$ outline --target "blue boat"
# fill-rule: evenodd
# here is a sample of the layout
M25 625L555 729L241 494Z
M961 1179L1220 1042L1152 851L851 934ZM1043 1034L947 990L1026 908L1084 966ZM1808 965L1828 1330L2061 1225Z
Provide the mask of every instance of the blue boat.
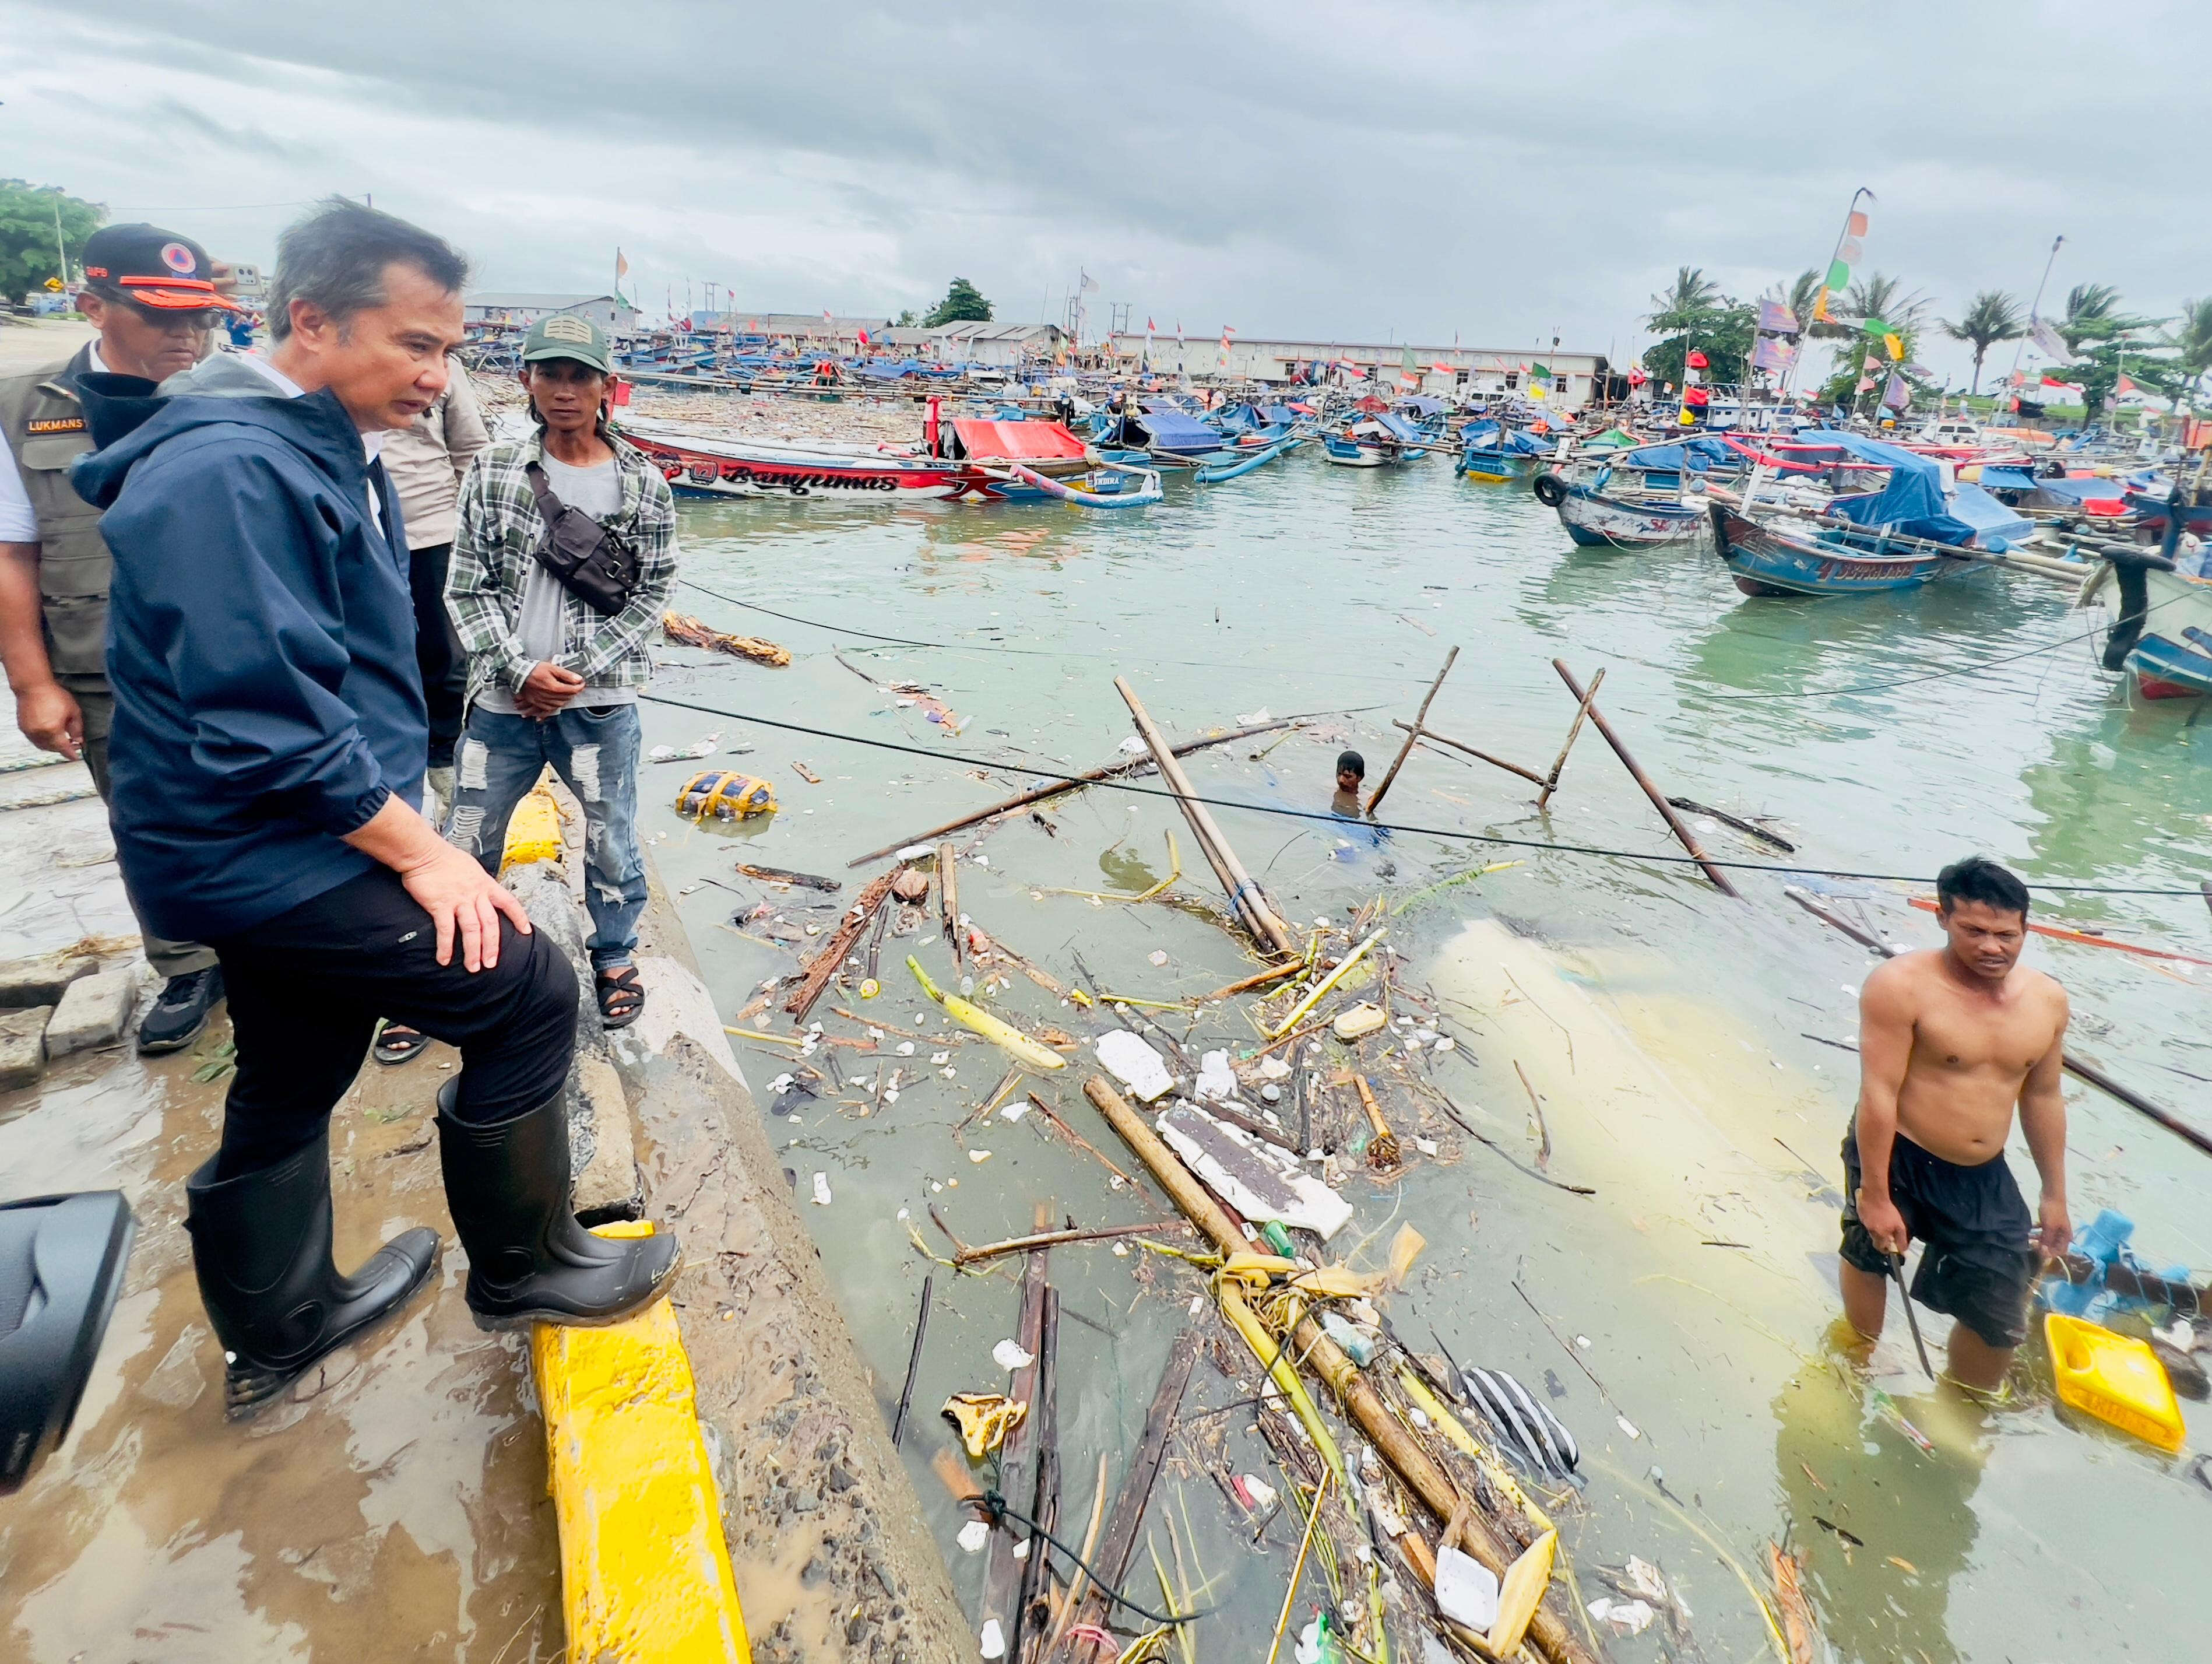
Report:
M1533 475L1556 448L1534 435L1505 427L1492 419L1471 424L1462 430L1462 453L1454 469L1456 474L1486 483L1513 483Z
M1386 411L1359 418L1340 429L1321 436L1327 460L1339 466L1370 468L1398 465L1425 458L1433 442L1407 419Z
M1200 464L1194 476L1200 484L1217 484L1240 478L1289 453L1304 442L1305 436L1293 433L1260 447L1246 448L1217 460Z
M1718 552L1739 590L1752 595L1840 595L1909 589L1978 569L1969 552L1977 548L2001 553L2033 531L2033 525L1972 484L1960 484L1947 491L1941 466L1918 454L1847 433L1823 431L1800 436L1796 446L1849 457L1888 472L1887 483L1878 491L1837 498L1818 521L1763 522L1723 502L1711 508Z
M1138 463L1152 466L1194 467L1200 461L1216 461L1228 447L1221 431L1198 420L1167 400L1147 400L1141 412L1124 412L1112 418L1099 441L1101 453L1115 460L1132 454Z

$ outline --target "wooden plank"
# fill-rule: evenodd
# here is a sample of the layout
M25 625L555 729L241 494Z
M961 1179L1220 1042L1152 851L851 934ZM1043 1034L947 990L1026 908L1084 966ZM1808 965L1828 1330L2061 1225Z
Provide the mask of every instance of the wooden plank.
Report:
M1425 695L1408 731L1408 737L1366 803L1366 813L1371 817L1392 784L1419 736L1428 710L1455 661L1459 649L1455 645L1449 651L1442 668Z

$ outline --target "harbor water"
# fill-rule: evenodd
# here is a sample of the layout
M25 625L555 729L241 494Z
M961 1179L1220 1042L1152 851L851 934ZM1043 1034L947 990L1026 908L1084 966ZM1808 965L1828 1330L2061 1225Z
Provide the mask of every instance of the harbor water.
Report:
M1939 940L1908 901L1946 861L1980 850L2041 883L2100 887L2037 895L2037 919L2212 959L2204 903L2187 893L2212 866L2212 731L2190 701L2133 706L2100 669L2063 588L1983 570L1915 594L1808 603L1739 595L1705 541L1647 553L1577 551L1526 491L1455 480L1443 458L1394 471L1336 470L1310 452L1211 490L1172 478L1162 506L1124 515L1047 507L687 502L680 609L793 649L781 670L672 647L648 706L648 745L722 738L714 759L772 781L783 807L772 819L694 826L671 808L690 764L647 765L641 822L727 1021L792 968L881 862L845 864L1060 771L1109 761L1132 730L1112 679L1126 675L1171 735L1310 712L1310 726L1199 753L1188 765L1249 869L1298 928L1384 899L1396 978L1457 1045L1419 1063L1497 1148L1449 1129L1391 1185L1346 1164L1355 1216L1330 1253L1371 1268L1404 1222L1428 1246L1386 1312L1407 1344L1515 1374L1580 1438L1587 1489L1559 1510L1586 1600L1607 1591L1600 1570L1640 1555L1682 1596L1705 1657L1752 1660L1777 1648L1745 1581L1765 1587L1770 1539L1805 1553L1814 1610L1843 1659L1966 1661L2192 1654L2186 1607L2212 1500L2181 1465L2052 1410L2046 1378L2023 1363L2014 1407L1973 1415L1921 1376L1898 1313L1868 1373L1832 1349L1841 1139L1856 1085L1855 1000L1872 958L1783 899L1793 881L1913 946ZM912 1057L843 1051L839 1092L772 1094L789 1047L739 1044L804 1207L889 1413L904 1373L923 1275L937 1288L903 1451L964 1596L976 1596L983 1563L954 1541L966 1515L931 1470L954 1437L935 1410L952 1391L1004 1389L991 1349L1015 1332L1017 1261L957 1278L921 1254L950 1252L928 1210L969 1243L1030 1230L1037 1205L1088 1227L1146 1218L1132 1194L1034 1116L964 1125L1006 1071L989 1046L958 1046L902 967L909 951L945 985L960 976L935 930L884 942L876 999L833 991L811 1015L834 1034L862 1033L831 1007L925 1036ZM961 841L960 905L982 930L1064 980L1165 1002L1225 985L1253 964L1219 924L1166 905L1096 902L1054 890L1134 893L1164 875L1174 832L1185 894L1222 899L1179 816L1150 777L1135 790L1092 789ZM1102 1454L1115 1487L1198 1280L1171 1261L1101 1242L1060 1249L1061 1520L1087 1518ZM1206 1582L1199 1656L1249 1651L1273 1622L1297 1545L1294 1515L1259 1532L1202 1469L1280 1478L1244 1414L1204 1417L1256 1389L1251 1359L1225 1353L1195 1374L1149 1522L1164 1562ZM1437 750L1411 758L1373 829L1326 817L1336 752L1358 747L1376 782L1451 645L1461 653L1428 717L1432 729L1544 773L1576 708L1550 661L1605 677L1601 705L1663 790L1770 824L1799 850L1787 857L1694 812L1690 823L1716 857L1798 869L1739 872L1730 901L1692 868L1599 736L1582 735L1547 814L1516 776ZM2070 991L2073 1045L2151 1098L2212 1125L2205 967L2037 938L2027 954ZM2212 1161L2118 1103L2069 1081L2070 1198L2077 1228L2105 1207L2125 1212L2150 1263L2212 1267ZM1059 1075L1026 1079L1108 1155L1134 1167L1080 1094L1088 1049ZM992 1002L1015 1021L1090 1034L1102 1025L1018 977ZM843 898L769 889L732 871L735 859L843 878ZM1193 1049L1259 1044L1235 1001L1198 1021ZM1607 1644L1620 1659L1688 1655L1662 1624ZM942 724L894 683L922 684L954 716ZM1155 1604L1160 1585L1140 1551L1133 1597ZM902 1069L896 1102L875 1101L884 1066ZM2033 1201L2034 1173L2017 1137L2010 1158Z

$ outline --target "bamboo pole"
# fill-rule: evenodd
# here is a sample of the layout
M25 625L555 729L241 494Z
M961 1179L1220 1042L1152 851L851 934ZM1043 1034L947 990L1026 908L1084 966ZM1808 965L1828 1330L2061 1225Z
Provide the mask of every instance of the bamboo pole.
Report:
M1579 734L1597 695L1607 671L1601 667L1595 674L1587 691L1582 697L1575 719L1540 794L1535 806L1541 811L1555 791L1569 754Z
M1284 978L1305 968L1303 960L1269 967L1257 973L1208 993L1194 997L1194 1003L1203 1003L1220 1000Z
M957 819L848 861L848 867L857 868L913 844L929 843L989 819L1078 789L1086 785L1130 773L1146 766L1149 759L1131 759L1103 765L1071 777L1026 790ZM1188 742L1173 748L1176 757L1256 734L1297 726L1304 717L1291 717L1244 727Z
M1441 1521L1449 1521L1462 1511L1462 1499L1447 1475L1394 1414L1370 1381L1310 1316L1298 1319L1285 1351L1309 1367L1335 1391L1347 1415L1402 1478L1410 1491ZM1169 1194L1224 1256L1249 1251L1249 1245L1225 1211L1150 1126L1100 1076L1086 1080L1084 1093L1146 1164ZM1531 1625L1530 1637L1552 1664L1595 1664L1595 1659L1555 1612L1542 1606ZM1517 1553L1480 1513L1470 1509L1468 1551L1501 1577Z
M1175 1228L1179 1222L1164 1220L1106 1228L1079 1228L1040 1233L956 1250L953 1265L963 1267L1008 1253L1069 1244L1120 1238L1135 1234L1143 1234Z
M1297 952L1295 938L1258 891L1205 805L1200 802L1167 741L1125 678L1116 677L1114 684L1128 705L1139 732L1149 747L1163 778L1177 798L1208 861L1229 893L1231 907L1242 913L1262 947L1285 957Z
M936 854L942 928L953 950L956 967L964 965L964 943L958 923L959 914L957 898L957 850L950 841L939 843Z
M1372 816L1414 746L1430 706L1455 661L1459 649L1455 645L1449 651L1442 668L1428 690L1417 711L1409 736L1366 804L1366 814Z
M2142 1114L2205 1153L2212 1155L2212 1136L2107 1075L2102 1069L2069 1053L2063 1056L2063 1069ZM1806 911L1856 942L1891 959L1911 951L1902 945L1886 942L1853 925L1801 887L1788 886L1783 893Z
M1588 704L1590 719L1665 820L1679 842L1698 864L1718 889L1729 897L1740 899L1740 893L1722 870L1707 856L1659 789L1633 758L1593 700ZM1553 667L1578 700L1588 698L1577 680L1560 659L1553 659Z
M1498 758L1421 726L1409 724L1400 719L1393 719L1393 725L1409 734L1408 746L1416 741L1425 741L1459 751L1538 784L1546 784L1545 777L1526 768Z

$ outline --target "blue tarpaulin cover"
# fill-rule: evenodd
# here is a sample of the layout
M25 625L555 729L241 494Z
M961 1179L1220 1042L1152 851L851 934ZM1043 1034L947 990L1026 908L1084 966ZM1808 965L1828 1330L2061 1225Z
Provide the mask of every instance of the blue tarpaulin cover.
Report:
M2031 491L2036 490L2039 483L2024 468L1984 465L1980 471L1979 483L1984 490Z
M1224 437L1219 431L1196 420L1169 404L1148 402L1140 422L1152 436L1151 448L1177 454L1200 454L1222 449Z
M1554 448L1539 437L1519 430L1504 430L1496 421L1484 421L1470 424L1462 433L1467 449L1500 453L1508 455L1549 455Z
M2079 503L2093 500L2117 500L2125 496L2125 483L2117 478L2067 478L2036 480L2035 485L2051 496Z
M1862 526L1885 527L1903 534L1958 546L1970 545L1999 551L2032 533L2033 524L1972 484L1960 483L1948 501L1942 485L1942 471L1935 461L1896 446L1835 430L1819 430L1797 436L1799 443L1838 450L1891 471L1888 484L1879 492L1838 498L1828 510Z
M1733 462L1735 455L1729 447L1717 439L1696 436L1679 442L1638 448L1611 459L1614 466L1650 470L1705 472L1716 462Z

